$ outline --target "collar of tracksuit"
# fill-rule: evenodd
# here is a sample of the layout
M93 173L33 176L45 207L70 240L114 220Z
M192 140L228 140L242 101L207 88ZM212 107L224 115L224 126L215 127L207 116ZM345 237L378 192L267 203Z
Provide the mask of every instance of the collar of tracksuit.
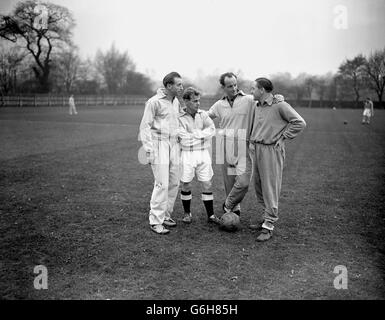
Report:
M183 110L180 115L180 117L184 117L182 116L188 115L192 117L194 120L194 117L186 111L184 110ZM201 108L200 110L199 108L196 113L197 114L201 114L202 112Z
M156 93L157 95L160 99L168 97L167 96L167 90L164 88L158 88ZM173 100L176 98L175 96Z
M233 102L235 100L238 95L244 96L246 95L242 90L238 90L238 91L234 97L234 98ZM225 94L222 98L222 100L227 99L229 100L229 97L226 95Z

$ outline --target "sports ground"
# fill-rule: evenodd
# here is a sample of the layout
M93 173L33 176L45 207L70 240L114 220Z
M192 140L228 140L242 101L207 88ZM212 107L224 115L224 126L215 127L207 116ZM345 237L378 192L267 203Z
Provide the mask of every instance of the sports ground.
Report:
M195 219L191 225L182 224L182 205L178 197L173 218L179 223L168 235L160 236L150 231L148 223L149 200L152 192L153 178L149 166L138 162L138 129L144 106L78 108L78 116L69 116L66 108L0 108L0 299L269 299L385 299L385 110L377 110L371 126L361 125L361 109L297 109L307 122L307 128L296 140L286 143L286 158L280 204L280 216L273 238L264 244L256 242L256 232L249 229L248 225L259 220L261 212L252 185L242 205L241 229L235 233L224 232L208 224L197 184L193 188L192 212ZM214 165L214 202L216 213L220 216L225 193L219 165ZM34 290L35 265L45 265L48 271L48 290ZM348 271L347 289L335 289L333 268L343 265Z

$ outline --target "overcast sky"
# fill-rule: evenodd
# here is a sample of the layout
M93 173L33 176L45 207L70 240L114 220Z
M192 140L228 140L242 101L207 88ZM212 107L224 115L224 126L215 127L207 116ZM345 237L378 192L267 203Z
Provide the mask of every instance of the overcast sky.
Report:
M172 0L53 0L49 2L65 6L71 10L76 20L77 25L74 31L74 41L78 46L83 57L94 56L97 49L107 50L114 41L117 49L127 51L137 65L138 70L158 79L170 71L177 71L183 75L194 79L197 74L208 74L241 70L246 78L251 79L279 72L289 72L295 75L301 72L321 74L331 71L335 72L342 61L359 53L367 54L374 49L385 48L385 0ZM14 0L0 0L0 13L9 14L18 1Z

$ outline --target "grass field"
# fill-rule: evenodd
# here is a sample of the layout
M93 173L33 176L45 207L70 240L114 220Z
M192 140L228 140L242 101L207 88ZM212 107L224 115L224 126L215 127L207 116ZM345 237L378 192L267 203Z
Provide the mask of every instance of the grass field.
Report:
M235 233L227 233L207 224L197 185L194 186L192 207L195 220L190 226L181 224L182 206L178 196L174 216L180 223L166 236L158 236L149 230L148 213L153 180L150 168L138 162L139 144L137 137L143 107L101 108L79 108L78 116L69 116L66 108L0 108L0 257L0 298L5 299L385 299L385 241L385 110L378 110L370 127L361 125L361 110L297 109L307 122L307 129L295 140L288 143L280 206L280 217L273 238L265 243L256 243L256 233L248 228L249 223L259 221L261 209L257 207L253 186L242 204L241 230ZM220 215L225 194L219 166L214 166L214 192L216 213ZM33 268L41 264L48 268L48 290L35 290ZM332 284L336 276L333 272L336 265L345 265L348 271L348 289L336 290Z

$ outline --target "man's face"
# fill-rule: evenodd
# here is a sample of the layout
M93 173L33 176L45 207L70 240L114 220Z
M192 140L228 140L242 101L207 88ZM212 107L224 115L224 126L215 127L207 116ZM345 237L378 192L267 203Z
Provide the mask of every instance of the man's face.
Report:
M236 94L238 91L237 83L237 79L233 76L231 77L225 77L224 82L224 86L222 86L224 91L229 98L233 98Z
M251 94L253 95L254 99L255 100L259 100L263 94L263 89L259 89L257 85L256 81L254 81L251 88Z
M186 109L188 113L193 114L195 114L197 111L200 105L200 96L198 95L193 95L191 100L185 100Z
M183 92L183 88L182 79L180 78L174 78L174 84L168 84L167 87L170 92L175 96L182 96Z

